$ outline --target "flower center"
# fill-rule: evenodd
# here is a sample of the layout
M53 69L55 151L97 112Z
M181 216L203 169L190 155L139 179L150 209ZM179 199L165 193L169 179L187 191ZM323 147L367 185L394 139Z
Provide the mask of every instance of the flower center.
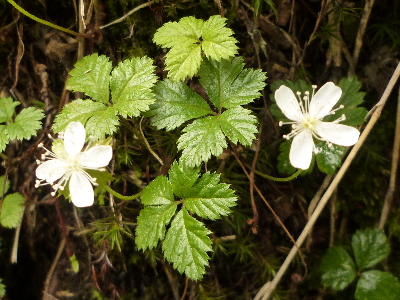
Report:
M302 124L305 129L312 131L314 131L316 124L318 120L312 117L311 117L308 113L304 115L304 119L302 120Z

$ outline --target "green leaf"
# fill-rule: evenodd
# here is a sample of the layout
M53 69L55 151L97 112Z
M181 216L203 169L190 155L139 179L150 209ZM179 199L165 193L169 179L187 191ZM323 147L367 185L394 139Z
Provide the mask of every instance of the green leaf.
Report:
M194 118L198 118L213 113L209 106L203 98L189 88L186 84L179 82L172 82L167 79L158 83L154 90L157 100L151 107L150 116L153 116L151 123L159 129L165 128L169 131L181 125L185 122Z
M181 160L179 163L175 161L172 165L168 173L169 178L174 194L180 198L186 198L190 192L193 186L199 178L200 167L189 167Z
M73 272L77 274L79 271L79 262L76 257L74 253L73 255L69 257L69 258Z
M100 185L107 185L109 181L113 181L114 179L112 175L108 172L107 171L93 170L89 169L85 169L85 170L92 178L96 178L96 182ZM54 145L53 148L54 150Z
M7 122L11 121L11 119L14 113L15 107L19 105L21 103L17 101L12 101L14 100L10 97L6 97L8 98L0 98L0 123Z
M237 53L236 39L232 37L233 31L230 29L225 27L227 19L223 18L218 15L214 15L209 18L209 20L205 21L201 30L203 42L202 43L202 48L206 57L218 61L221 59L224 59L235 56Z
M8 135L10 140L14 139L18 139L20 140L25 139L29 139L31 136L36 135L37 130L41 129L42 127L41 119L44 118L44 112L33 107L29 107L24 109L18 114L13 123L7 124L7 129Z
M122 61L112 72L111 87L112 100L115 108L121 116L125 118L128 116L132 117L140 115L140 111L147 111L150 105L154 103L155 97L151 89L157 80L154 70L153 61L147 57L143 57L139 58L134 58Z
M207 161L212 155L219 156L227 146L225 137L222 131L221 132L219 117L211 116L195 120L192 124L188 125L183 131L184 133L178 140L178 150L183 150L181 158L187 162L187 165L192 167L200 165L202 161Z
M142 191L141 197L141 202L145 205L168 205L174 202L174 198L171 184L165 176L159 176L154 180Z
M9 142L8 132L7 130L7 126L5 125L0 125L0 151L3 151L6 147Z
M372 271L363 272L358 282L355 294L355 299L360 300L395 300L400 299L400 284L397 278L391 274L387 272L383 272L375 270L370 270Z
M191 16L182 18L179 22L170 22L165 24L156 31L153 40L156 44L172 49L166 54L166 69L169 70L169 78L175 81L184 80L187 76L191 77L196 74L200 66L202 58L202 50L207 57L217 60L234 56L237 52L236 40L231 35L233 34L232 30L224 27L226 23L226 19L219 16L213 16L207 21L200 20Z
M317 153L315 156L318 167L320 171L330 175L334 174L336 167L341 166L342 157L344 153L344 147L332 144L331 146L324 142L316 144Z
M280 153L279 153L278 157L278 161L277 168L280 173L292 174L297 170L290 163L289 156L291 145L291 141L285 141L283 142L282 142L279 148Z
M233 190L229 188L229 185L224 183L220 183L220 174L215 174L205 173L188 192L183 203L187 209L201 217L213 220L221 218L222 215L228 215L231 211L229 208L236 205L237 198L235 195Z
M1 209L0 218L0 222L4 227L11 228L16 228L21 221L22 220L24 208L23 203L25 202L25 198L19 193L15 193L6 196L3 202Z
M363 230L359 230L353 235L352 240L352 245L354 252L358 268L361 269L368 268L373 266L384 259L389 255L390 251L390 247L388 242L386 236L382 230L378 229L367 229Z
M341 247L331 247L323 257L321 264L321 270L324 274L322 276L322 283L326 286L328 286L334 290L342 290L352 282L356 277L356 268L353 260L350 256L346 250Z
M4 297L6 293L6 286L2 283L2 279L0 279L0 297Z
M107 106L101 103L88 100L76 99L78 100L73 101L65 106L64 106L62 110L56 117L52 128L55 133L65 130L69 123L75 121L85 124L88 119L98 114L103 114L107 110ZM108 123L108 120L103 120L104 123ZM103 125L108 126L107 124Z
M211 102L220 110L222 107L229 108L241 105L246 104L261 96L260 90L262 90L266 84L265 82L266 78L265 73L260 70L247 69L243 70L244 65L242 57L238 57L231 60L224 59L218 62L216 61L206 59L199 72L201 78L200 81L206 90Z
M141 210L137 220L138 225L136 229L136 244L139 250L142 249L144 250L148 248L151 249L155 247L158 243L158 241L163 239L165 235L166 230L166 226L170 221L172 217L175 213L177 206L175 203L171 202L167 205L153 206L148 206Z
M175 217L171 224L171 226L167 233L162 247L167 260L171 262L180 273L185 273L187 277L193 280L199 280L205 272L205 266L208 266L208 258L207 251L212 251L210 238L207 235L211 233L203 224L188 214L187 210L183 208Z
M87 135L92 139L97 140L105 137L106 134L111 135L116 132L119 125L119 120L113 107L108 107L104 110L100 110L96 112L93 116L88 119L85 126Z
M68 80L67 85L67 89L70 89L74 91L83 92L95 100L106 104L109 103L109 91L110 73L112 65L108 58L103 55L100 56L96 53L85 57L75 64L75 68L71 70L70 74L71 76Z
M7 180L5 186L4 183L5 176L3 175L4 176L0 176L0 198L1 198L6 194L10 187L10 182L11 181ZM4 191L3 189L4 186Z

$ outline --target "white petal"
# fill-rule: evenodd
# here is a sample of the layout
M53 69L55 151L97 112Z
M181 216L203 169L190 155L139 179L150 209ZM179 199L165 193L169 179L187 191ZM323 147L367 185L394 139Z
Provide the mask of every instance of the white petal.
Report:
M45 180L51 184L55 181L61 178L66 172L66 163L60 160L54 159L55 160L50 160L40 164L36 170L36 175L38 179Z
M325 116L329 114L333 107L339 100L341 96L342 92L341 88L337 86L332 82L328 82L322 86L316 93L312 99L310 105L309 112L311 117L313 117L317 119L321 119Z
M349 126L341 124L330 122L320 122L315 126L315 131L319 136L328 141L334 144L345 146L351 146L355 144L358 140L360 133L356 128Z
M99 146L95 146L80 154L79 159L79 164L83 166L83 167L94 168L99 168L104 167L108 165L112 157L112 148L113 147L109 146L97 145Z
M305 170L309 168L311 161L314 148L314 144L312 134L309 130L304 130L294 137L291 147L289 157L290 162L292 166L296 168Z
M94 199L94 193L92 185L88 178L86 178L82 172L76 171L71 176L69 184L69 187L71 199L74 205L78 207L85 207L93 205Z
M79 122L71 122L67 127L64 134L64 144L66 151L71 157L75 157L82 149L85 141L86 136L86 132L84 126Z
M300 121L303 117L303 115L296 97L292 90L286 86L282 85L280 88L275 91L275 99L278 106L286 117L291 120L296 121Z

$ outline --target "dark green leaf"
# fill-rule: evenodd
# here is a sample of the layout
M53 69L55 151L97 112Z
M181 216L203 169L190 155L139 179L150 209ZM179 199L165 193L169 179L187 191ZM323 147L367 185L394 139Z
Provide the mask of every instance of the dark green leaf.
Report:
M317 154L315 155L317 164L320 171L330 175L334 174L336 167L341 166L342 157L344 153L344 147L332 144L330 147L326 142L321 142L316 145L317 150Z
M190 167L186 166L186 164L181 161L179 163L175 161L172 165L170 170L168 174L169 176L169 180L172 186L173 193L180 198L186 198L191 189L199 177L200 167Z
M400 284L397 278L391 274L387 272L383 272L375 270L363 272L358 282L355 294L355 299L360 300L396 300L400 299Z
M279 148L280 153L279 153L278 157L278 161L277 168L280 173L291 174L292 174L297 170L290 163L289 158L289 154L291 146L291 141L285 141L283 142L282 142Z
M168 205L174 202L174 198L171 184L165 176L159 176L154 180L142 191L141 197L141 202L145 205Z

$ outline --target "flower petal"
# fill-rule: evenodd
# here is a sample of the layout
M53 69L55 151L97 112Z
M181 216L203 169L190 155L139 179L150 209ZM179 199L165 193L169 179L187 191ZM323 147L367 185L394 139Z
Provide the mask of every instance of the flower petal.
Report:
M112 148L113 147L109 146L97 145L99 146L95 146L80 154L79 159L79 164L84 167L93 168L99 168L104 167L108 165L112 157Z
M84 126L79 122L71 122L67 127L64 134L64 146L69 156L74 157L82 150L85 140L86 136L86 132Z
M281 85L280 88L275 91L275 99L278 106L286 117L291 120L300 122L303 117L303 114L301 110L297 99L295 95L291 89L284 85Z
M80 207L85 207L93 205L94 199L94 193L92 185L88 178L86 178L84 174L79 171L75 171L71 176L69 184L70 196L72 201L75 206Z
M66 163L60 160L54 159L53 159L40 164L36 170L36 175L38 179L45 180L49 183L51 184L55 181L61 178L67 171L66 167Z
M305 170L309 168L311 161L314 148L314 144L311 131L307 130L304 130L294 137L291 147L289 157L290 162L292 166L296 168Z
M351 146L355 144L358 140L360 133L356 128L349 126L341 124L330 122L319 122L315 128L315 132L321 137L325 140L337 145L346 146Z
M317 119L321 119L325 116L329 114L333 107L339 100L342 94L341 88L337 86L332 82L327 82L319 89L311 100L309 111L311 117L313 117Z

